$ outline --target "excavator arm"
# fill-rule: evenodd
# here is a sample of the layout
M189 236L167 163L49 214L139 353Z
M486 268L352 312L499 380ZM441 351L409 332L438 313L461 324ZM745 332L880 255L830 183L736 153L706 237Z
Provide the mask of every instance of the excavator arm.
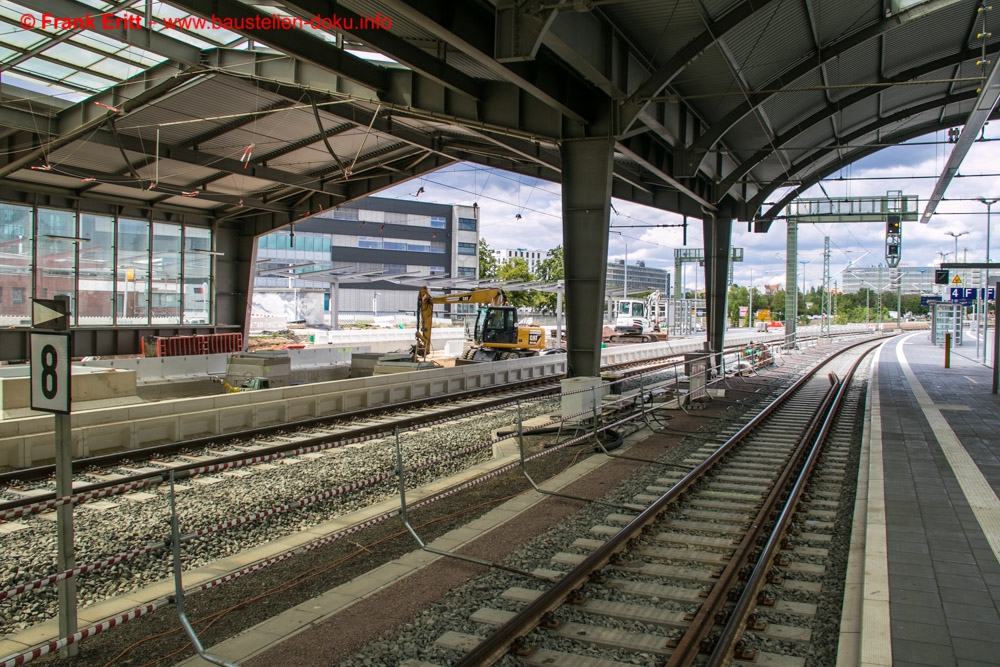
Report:
M506 296L502 289L496 288L479 289L461 293L456 293L435 297L431 296L425 285L420 291L418 296L417 319L416 346L414 352L414 358L420 357L425 359L427 354L430 350L433 313L434 304L473 303L491 305L507 305Z

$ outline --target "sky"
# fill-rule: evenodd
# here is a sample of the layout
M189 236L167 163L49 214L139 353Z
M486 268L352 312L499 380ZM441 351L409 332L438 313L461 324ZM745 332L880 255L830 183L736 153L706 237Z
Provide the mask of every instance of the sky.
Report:
M480 236L493 248L519 248L547 250L562 244L560 184L468 163L460 163L377 193L382 197L464 205L480 205ZM948 252L948 261L954 261L956 239L947 232L958 233L958 261L986 262L987 207L976 198L1000 199L1000 165L997 160L1000 130L987 125L982 140L974 144L929 223L902 222L902 266L936 266ZM849 166L821 182L829 198L885 195L888 190L902 190L905 195L918 195L921 213L953 148L944 130L879 152ZM822 282L824 236L830 236L832 282L852 266L868 267L884 264L885 222L799 225L799 257L798 278L801 283L804 269L807 289ZM613 198L608 260L644 261L646 265L673 271L674 248L684 247L681 228L626 228L638 224L678 224L681 216ZM748 233L746 223L733 223L733 247L744 247L744 262L734 267L734 283L741 285L753 284L762 290L764 284L785 284L785 260L786 224L777 219L767 234ZM992 222L991 259L997 261L1000 247L1000 201ZM686 247L702 248L701 221L690 217ZM685 271L685 288L694 287L695 267L689 264ZM823 190L815 185L803 197L825 197ZM699 286L705 284L702 272L697 277ZM781 190L770 198L771 203L779 198Z

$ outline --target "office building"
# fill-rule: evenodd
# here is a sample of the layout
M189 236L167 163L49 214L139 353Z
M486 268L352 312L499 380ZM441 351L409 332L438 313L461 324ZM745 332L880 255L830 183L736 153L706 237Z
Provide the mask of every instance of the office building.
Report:
M517 258L523 259L527 262L529 270L534 274L537 270L539 264L547 258L547 250L530 249L520 248L512 249L493 249L493 253L496 259L498 264L503 264L512 259Z
M607 266L606 289L610 292L626 289L629 294L639 294L659 290L663 299L670 298L670 273L663 269L647 267L644 261L640 260L628 265L626 270L625 260L619 260L615 262L609 262Z
M414 279L434 277L478 278L478 207L438 204L416 201L368 197L325 212L287 228L263 236L258 239L253 304L253 314L285 317L286 321L328 322L331 303L331 276L339 276L338 311L360 321L368 317L384 319L388 316L415 313L419 281L409 280L410 284L399 284L385 279L393 276Z

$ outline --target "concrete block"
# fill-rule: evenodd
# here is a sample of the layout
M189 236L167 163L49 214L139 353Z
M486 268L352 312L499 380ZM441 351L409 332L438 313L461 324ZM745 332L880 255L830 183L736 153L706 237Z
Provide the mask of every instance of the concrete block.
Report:
M23 465L39 465L47 462L51 464L55 459L54 435L51 433L37 434L23 438L23 453L26 463Z
M131 422L118 423L90 427L82 430L82 446L84 455L93 455L131 449L134 429Z
M432 395L430 390L431 388L431 383L422 381L420 382L412 382L409 386L409 396L410 400L418 400L430 397Z
M185 377L185 360L181 357L165 357L158 359L160 363L160 377L166 378L173 377Z
M344 411L343 404L343 394L339 393L335 394L325 394L317 396L315 400L317 415L327 415L336 414Z
M254 410L254 426L262 426L276 424L286 421L286 403L282 402L269 402L255 405ZM263 393L261 392L251 392L254 393Z
M302 385L290 386L283 389L282 396L289 399L294 398L312 396L316 393L316 386L311 384L306 384Z
M154 418L157 418L173 414L175 409L175 402L169 401L165 402L133 406L127 407L127 419L132 422ZM114 410L106 411L102 410L102 412L120 413L120 410Z
M367 407L371 408L389 405L391 404L391 387L387 385L369 387L367 394Z
M17 420L18 432L20 436L28 436L43 433L50 433L53 429L53 419L48 416L43 417L34 417Z
M316 409L317 402L314 396L309 396L285 401L287 420L295 421L318 416Z
M173 442L179 439L178 420L176 416L164 416L164 417L148 419L135 422L135 430L134 447L141 447Z
M252 392L239 392L241 393L219 395L212 397L213 405L216 409L223 409L243 405L250 405L252 402Z
M178 431L181 439L189 439L214 435L218 433L219 423L219 417L217 412L213 411L202 411L178 416Z
M345 392L341 394L342 398L342 412L348 412L368 408L370 405L368 392L366 390L362 391L357 391Z
M250 429L254 427L254 407L247 405L242 406L234 406L217 410L219 429L219 433L227 433Z

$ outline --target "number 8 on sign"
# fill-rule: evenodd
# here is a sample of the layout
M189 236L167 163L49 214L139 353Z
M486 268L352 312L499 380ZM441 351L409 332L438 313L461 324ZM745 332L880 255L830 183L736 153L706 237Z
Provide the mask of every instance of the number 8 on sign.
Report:
M56 397L58 388L58 376L56 370L56 366L58 359L58 353L53 345L49 344L43 347L41 355L42 364L41 383L42 392L45 398L51 400Z
M30 336L31 346L31 409L66 414L70 413L70 403L71 371L70 367L69 338L68 334L31 332Z

